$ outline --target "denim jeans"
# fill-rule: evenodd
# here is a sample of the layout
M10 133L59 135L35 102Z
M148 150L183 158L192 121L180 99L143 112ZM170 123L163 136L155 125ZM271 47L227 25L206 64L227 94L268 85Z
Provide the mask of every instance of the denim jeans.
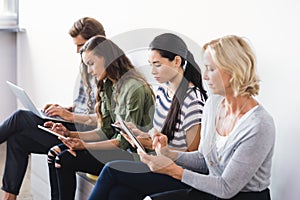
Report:
M104 200L140 200L149 195L154 193L166 191L171 190L177 190L189 188L187 185L181 182L166 175L159 174L151 172L149 168L144 164L140 162L120 161L113 161L106 164L99 176L95 186L88 200L106 199Z
M107 163L102 171L88 200L96 200L100 199L111 200L141 200L148 196L147 199L158 200L224 200L212 195L195 189L169 176L161 174L150 172L150 169L144 164L140 162L116 161ZM269 188L261 192L240 192L230 200L270 200Z

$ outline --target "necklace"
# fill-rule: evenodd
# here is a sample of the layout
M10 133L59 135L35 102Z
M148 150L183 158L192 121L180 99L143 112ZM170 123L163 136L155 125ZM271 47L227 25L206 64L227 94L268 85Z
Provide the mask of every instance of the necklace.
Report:
M222 101L218 107L215 122L215 130L213 136L211 137L210 148L211 148L210 152L212 155L212 150L214 146L217 146L216 143L217 134L219 134L219 137L227 137L225 143L217 150L218 152L216 165L217 164L218 166L222 159L222 156L227 146L230 139L230 134L234 129L236 126L237 122L240 118L240 116L245 108L250 98L247 98L247 99L240 108L238 113L233 116L234 117L228 117L230 116L226 114L226 109L223 115L221 115L222 105ZM212 160L211 155L209 159L209 163L211 166L215 163ZM230 123L227 126L226 123Z

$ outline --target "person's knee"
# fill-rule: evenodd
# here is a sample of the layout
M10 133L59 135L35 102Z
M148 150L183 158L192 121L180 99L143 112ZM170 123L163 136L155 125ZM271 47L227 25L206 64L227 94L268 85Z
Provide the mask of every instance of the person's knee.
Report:
M103 168L102 171L102 172L107 174L111 174L113 170L115 170L118 166L117 161L111 161L107 163L106 163Z
M119 162L116 161L111 161L107 163L106 163L103 169L110 170L108 169L114 168L116 164L114 164Z
M71 167L69 166L73 164L72 163L74 162L70 161L76 157L76 151L70 150L71 149L68 149L64 150L64 151L60 153L55 156L55 167L57 168L61 168L63 165L65 169L66 168Z
M145 163L131 161L121 160L114 160L116 161L111 161L105 164L105 166L103 170L106 169L104 170L110 171L114 170L119 171L133 173L141 173L150 172L150 170L147 165L143 164Z
M31 114L31 112L27 110L26 110L18 109L20 110L16 110L13 115L14 116L18 118L22 117L22 118L27 116Z
M76 151L68 149L68 151L72 156L76 157L77 156Z
M10 120L14 123L18 125L20 127L30 127L33 125L28 122L38 119L38 118L33 112L26 110L18 109L20 110L17 110L11 115Z

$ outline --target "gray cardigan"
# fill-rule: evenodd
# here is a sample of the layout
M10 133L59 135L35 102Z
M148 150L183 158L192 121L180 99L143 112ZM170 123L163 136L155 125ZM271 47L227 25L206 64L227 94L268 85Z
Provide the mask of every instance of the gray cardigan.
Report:
M223 97L216 95L212 95L205 104L203 121L201 131L201 140L198 151L192 152L180 152L176 163L185 168L181 181L197 189L214 195L220 198L231 198L239 192L260 191L264 190L269 186L270 182L271 166L275 140L275 126L272 118L261 104L247 112L239 121L231 133L225 146L219 153L217 152L214 138L216 133L215 120L218 107ZM217 160L221 157L220 161Z

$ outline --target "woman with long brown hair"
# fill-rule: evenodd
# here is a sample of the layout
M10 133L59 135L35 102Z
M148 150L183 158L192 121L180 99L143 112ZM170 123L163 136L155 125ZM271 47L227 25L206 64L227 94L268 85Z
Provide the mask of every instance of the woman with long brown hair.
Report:
M95 108L98 118L98 128L88 132L73 132L68 130L60 124L46 123L45 126L49 127L56 132L68 137L67 139L60 138L64 144L53 147L49 152L48 160L49 168L56 168L56 173L52 173L50 177L55 178L56 174L58 179L59 193L59 199L63 200L68 199L74 199L76 188L76 172L80 171L98 175L106 162L117 159L133 160L133 155L126 150L131 147L128 143L120 134L112 129L111 124L115 122L116 115L119 115L127 121L131 121L137 126L145 130L149 130L152 126L154 100L154 96L151 88L145 79L134 67L124 53L116 44L102 36L96 36L87 41L85 45L81 48L82 61L87 67L88 73L94 76L97 80L98 93L97 94L97 102Z

